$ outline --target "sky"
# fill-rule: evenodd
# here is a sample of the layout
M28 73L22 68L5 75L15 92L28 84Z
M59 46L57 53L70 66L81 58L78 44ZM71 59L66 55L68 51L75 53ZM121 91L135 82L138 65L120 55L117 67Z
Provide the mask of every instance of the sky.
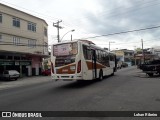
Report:
M110 43L110 50L127 49L131 50L142 47L141 39L143 39L143 44L144 48L151 48L156 46L160 46L160 27L154 29L150 29L120 34L113 34L115 33L119 33L127 31L137 30L145 28L148 28L156 26L160 26L160 0L0 0L0 3L7 5L28 13L34 15L43 19L48 23L48 41L49 45L57 43L57 29L52 25L59 20L63 20L59 25L64 28L60 30L60 38L63 41L71 39L71 34L73 39L86 39L91 41L103 48L108 48ZM68 32L72 30L76 30L73 32ZM106 36L100 36L104 34ZM94 37L98 35L100 37Z

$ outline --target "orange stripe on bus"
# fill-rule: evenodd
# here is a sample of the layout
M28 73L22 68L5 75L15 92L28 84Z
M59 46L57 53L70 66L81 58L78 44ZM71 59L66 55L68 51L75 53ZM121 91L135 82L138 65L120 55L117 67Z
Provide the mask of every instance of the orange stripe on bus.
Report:
M94 67L94 63L90 62L91 61L86 61L87 66L89 70L92 70ZM96 68L99 69L105 68L107 67L98 63L96 63Z
M76 64L71 64L73 65L70 65L63 67L59 69L56 69L56 73L59 74L75 74L76 71ZM75 69L71 69L73 66Z

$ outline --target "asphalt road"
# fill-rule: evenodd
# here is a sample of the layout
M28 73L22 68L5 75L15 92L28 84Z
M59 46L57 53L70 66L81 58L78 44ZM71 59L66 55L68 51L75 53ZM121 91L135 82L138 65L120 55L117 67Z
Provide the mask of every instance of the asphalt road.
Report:
M80 82L72 81L73 82L67 81L56 81L50 80L50 77L44 77L46 82L38 82L37 84L33 84L17 86L6 89L0 89L0 111L145 111L160 111L160 77L157 76L150 78L135 68L137 67L129 67L117 71L114 76L108 77L101 81L84 81Z

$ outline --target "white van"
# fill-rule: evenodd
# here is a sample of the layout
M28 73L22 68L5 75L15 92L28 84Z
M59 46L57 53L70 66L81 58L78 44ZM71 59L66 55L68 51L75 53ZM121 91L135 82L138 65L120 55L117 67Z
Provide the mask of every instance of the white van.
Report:
M16 80L20 77L20 73L18 71L14 70L7 70L3 72L3 78L7 80L11 80L12 79Z

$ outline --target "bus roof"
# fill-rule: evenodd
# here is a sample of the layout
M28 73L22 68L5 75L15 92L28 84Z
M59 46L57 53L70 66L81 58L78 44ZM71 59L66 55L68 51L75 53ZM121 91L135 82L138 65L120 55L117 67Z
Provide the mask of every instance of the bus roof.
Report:
M99 49L105 51L106 51L111 54L115 54L116 53L106 50L105 49L98 46L94 43L91 41L87 40L77 39L78 40L68 41L70 40L66 41L63 41L59 43L54 44L52 45L57 45L64 44L77 42L81 42L85 44L91 45L91 47L93 47L97 49Z
M68 41L70 40L59 42L61 43L52 44L54 45L63 44L76 42L83 42L89 44L93 44L94 45L96 44L91 41L87 40L77 39L78 40Z

